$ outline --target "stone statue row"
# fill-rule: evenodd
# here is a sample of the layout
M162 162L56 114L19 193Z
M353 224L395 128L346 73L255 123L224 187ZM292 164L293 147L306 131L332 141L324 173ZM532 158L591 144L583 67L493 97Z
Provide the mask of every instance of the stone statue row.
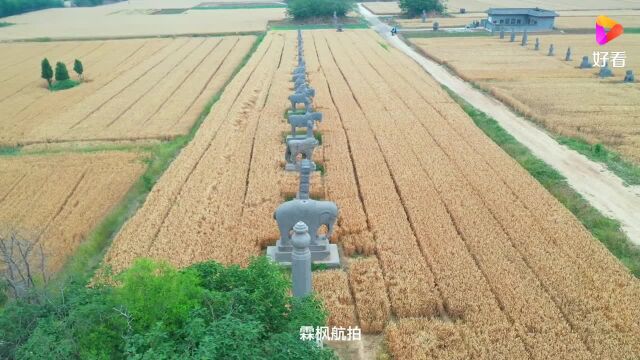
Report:
M598 76L602 78L613 77L613 72L609 67L607 62L605 61L603 66L599 70ZM588 56L583 56L581 64L579 66L580 69L588 69L593 68L594 65L590 63ZM633 70L627 70L623 82L626 83L630 83L635 82L635 78ZM528 43L528 34L527 29L525 29L522 36L521 46L526 46ZM572 61L572 48L568 46L565 56L565 61ZM550 44L548 51L547 56L555 56L555 48L554 44ZM512 28L510 39L510 42L515 42L516 37L515 28ZM534 48L535 52L540 50L540 40L536 37ZM501 27L500 34L500 39L504 39L505 35L504 27Z
M295 198L279 205L274 212L280 235L275 246L267 247L267 255L274 261L292 268L293 295L297 297L305 296L311 292L311 262L321 263L331 267L339 267L340 261L337 246L329 242L335 226L338 214L337 205L330 201L315 200L310 198L311 175L316 168L313 158L313 151L320 144L313 133L316 122L322 121L322 113L313 111L312 100L316 91L308 85L304 53L302 32L298 30L297 66L293 71L294 93L289 97L291 108L286 115L291 128L291 134L286 137L285 171L299 171L299 188ZM295 105L304 103L304 109L301 114ZM305 128L304 132L298 135L297 128Z

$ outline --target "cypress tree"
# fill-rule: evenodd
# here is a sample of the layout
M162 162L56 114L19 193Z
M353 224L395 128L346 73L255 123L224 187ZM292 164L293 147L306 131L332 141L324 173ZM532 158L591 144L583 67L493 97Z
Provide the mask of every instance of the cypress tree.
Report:
M64 81L69 79L69 76L68 71L65 64L61 62L57 62L55 72L55 80L58 81Z
M53 70L47 58L44 58L41 63L41 77L47 81L49 86L51 86L52 79L54 74L53 75Z
M77 73L79 79L82 80L83 76L83 65L80 60L76 59L75 58L73 70Z

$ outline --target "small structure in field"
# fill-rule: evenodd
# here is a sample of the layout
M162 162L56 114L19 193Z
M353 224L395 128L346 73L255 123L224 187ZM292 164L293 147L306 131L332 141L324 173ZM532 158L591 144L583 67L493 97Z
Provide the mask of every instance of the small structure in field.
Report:
M515 30L513 27L511 33L510 38L510 42L515 42L516 35Z
M425 23L427 18L427 14L425 10L423 10L421 15L421 19L422 23Z
M292 242L291 233L298 222L304 222L308 227L308 232L310 237L309 246L312 261L332 267L340 267L340 262L337 245L328 243L332 235L338 215L338 209L336 204L330 201L317 201L309 198L311 165L309 160L303 159L300 170L300 185L296 199L285 202L278 206L274 213L274 218L278 225L280 237L275 246L267 247L267 256L283 265L288 266L292 264L292 257L294 250ZM326 229L326 234L320 234L321 227Z
M571 61L572 59L572 52L571 47L568 47L565 57L565 61Z
M539 38L536 37L535 45L534 46L534 50L539 51L540 49L540 42Z
M594 65L590 63L589 58L588 56L583 56L582 59L582 61L579 67L582 69L586 69L594 67L592 66Z
M537 8L491 8L487 10L488 18L481 21L485 28L491 30L497 27L512 26L518 32L522 32L526 30L538 32L541 31L553 31L555 19L558 15L556 12Z
M624 83L631 83L635 82L635 78L633 70L627 70L626 73L624 80Z
M439 21L438 23L437 21L433 23L433 31L438 31L439 29Z
M522 37L521 46L526 46L528 43L528 34L526 30L525 30Z
M313 152L315 148L319 143L317 139L313 137L306 137L302 138L298 137L287 137L287 148L285 154L286 165L285 166L285 171L296 171L300 170L302 160L306 159L310 161L311 168L314 172L317 166L313 161ZM299 155L303 157L302 159L298 160Z
M555 48L553 44L550 44L549 50L548 52L548 56L554 56L555 54Z
M308 226L303 222L298 222L293 228L293 235L291 239L293 246L293 252L291 256L292 278L292 290L293 296L299 298L304 297L310 294L312 289L312 284L311 253L309 248L310 242L310 237L308 231Z
M500 39L504 39L505 35L504 27L500 27Z
M604 78L609 77L613 77L613 73L611 69L609 68L608 64L609 63L605 61L604 66L600 68L599 74L599 77Z

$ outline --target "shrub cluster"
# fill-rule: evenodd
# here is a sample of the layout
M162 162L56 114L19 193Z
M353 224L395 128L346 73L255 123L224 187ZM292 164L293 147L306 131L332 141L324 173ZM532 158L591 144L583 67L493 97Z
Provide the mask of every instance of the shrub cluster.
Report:
M423 10L427 12L436 12L440 13L444 11L444 7L439 0L399 0L399 6L402 12L406 15L412 17L418 16L422 14Z
M124 359L335 359L334 355L330 350L318 348L313 342L299 340L299 326L319 326L326 322L326 313L316 298L295 299L289 296L289 281L276 265L262 257L254 259L246 269L234 265L226 267L214 262L200 263L179 271L165 263L144 259L138 260L130 269L115 277L117 286L101 284L88 288L80 284L71 285L56 297L33 303L23 301L10 304L0 315L0 333L4 334L0 346L0 358L7 359Z
M23 13L47 8L56 7L63 7L63 0L0 0L0 18L4 17Z
M353 7L355 3L351 0L289 0L287 6L287 14L297 20L319 17L326 17L333 16L334 12L339 16L345 16Z

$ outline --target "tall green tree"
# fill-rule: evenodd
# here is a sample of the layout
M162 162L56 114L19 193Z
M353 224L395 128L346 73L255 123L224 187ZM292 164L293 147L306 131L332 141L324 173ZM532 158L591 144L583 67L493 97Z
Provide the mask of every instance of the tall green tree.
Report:
M82 62L80 60L76 59L75 58L73 70L75 71L78 76L78 77L81 81L83 77L83 71L84 71Z
M51 86L52 79L54 75L53 70L47 58L44 58L41 63L41 77L47 81L49 86Z
M55 80L58 81L62 81L69 80L69 76L67 68L65 64L61 62L57 62L56 64L55 75Z
M444 7L440 0L399 0L399 6L402 12L406 15L411 17L415 17L421 15L423 11L430 12L438 12L440 13L444 11Z
M287 14L297 20L301 20L316 17L331 17L335 12L337 16L343 17L354 7L354 0L289 0L287 3Z

